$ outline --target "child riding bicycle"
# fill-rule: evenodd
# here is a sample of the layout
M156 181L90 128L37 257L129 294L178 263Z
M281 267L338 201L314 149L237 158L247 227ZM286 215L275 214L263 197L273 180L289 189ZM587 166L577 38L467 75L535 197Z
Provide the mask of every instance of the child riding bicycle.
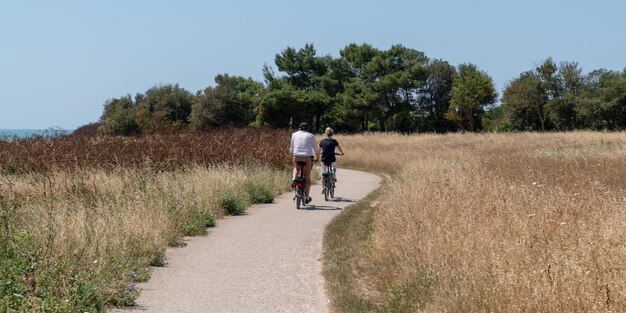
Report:
M337 140L332 138L334 133L330 127L325 128L325 139L321 140L319 145L321 149L321 160L322 166L330 166L333 173L333 177L336 182L336 170L337 169L335 153L335 147L341 152L337 155L345 155ZM323 167L321 172L325 172Z

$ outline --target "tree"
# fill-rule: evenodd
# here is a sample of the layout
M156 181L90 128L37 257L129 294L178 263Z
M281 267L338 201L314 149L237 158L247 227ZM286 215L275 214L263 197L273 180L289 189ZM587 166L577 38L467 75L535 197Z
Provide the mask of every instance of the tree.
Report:
M368 76L374 79L371 85L374 92L380 95L376 104L380 130L385 132L387 120L395 115L400 114L400 117L408 117L403 112L415 113L418 107L417 100L419 90L425 83L427 76L426 64L428 59L423 52L408 48L401 45L394 45L388 50L373 58L364 68L364 73ZM407 130L393 128L390 130L398 130L405 131Z
M353 77L344 83L343 90L337 97L338 105L336 109L337 122L342 126L338 130L342 129L353 131L367 131L371 119L375 114L372 108L374 103L378 101L378 94L373 92L373 90L366 85L363 80L357 77Z
M526 72L516 79L510 82L505 89L501 100L502 105L508 110L513 129L524 130L539 130L544 131L548 122L549 112L547 108L548 98L547 94L543 88L540 80L533 72Z
M332 63L332 72L341 83L341 89L336 97L337 102L336 113L337 118L342 128L354 131L358 130L363 131L368 131L370 120L379 115L377 105L380 101L380 94L374 91L372 85L379 77L380 73L373 68L370 64L375 57L380 57L382 52L368 44L356 45L358 44L350 44L340 51L341 58Z
M138 133L138 125L135 119L136 102L133 102L132 96L129 95L109 100L104 104L104 111L99 121L98 132L107 135L132 135Z
M581 125L586 128L616 130L626 128L626 73L622 73L601 69L592 72L587 75L587 82L582 88L579 100L576 107L577 116Z
M190 123L193 128L198 129L205 129L215 126L231 124L241 126L250 125L255 119L255 108L256 102L263 90L263 85L250 78L244 78L240 76L230 76L227 74L220 74L215 77L216 87L208 87L202 92L198 92L194 100L190 117Z
M273 127L285 128L288 127L292 128L301 121L312 122L308 119L312 114L302 91L295 89L292 85L288 83L284 77L277 77L270 75L266 80L268 83L266 90L259 100L259 105L257 108L257 124L262 125L269 125ZM268 72L266 67L266 75Z
M420 91L419 106L425 115L423 129L427 131L445 132L454 130L455 125L450 123L445 117L450 105L450 96L455 76L457 75L456 68L445 61L437 59L429 63L427 68L428 72L428 77L423 87Z
M550 118L558 129L565 130L578 129L576 109L577 103L580 99L579 94L583 84L582 70L579 67L578 63L574 62L561 62L556 73L553 77L550 85L553 85L552 90L548 89L548 108L550 112Z
M168 85L156 86L147 91L143 100L137 104L136 119L141 131L148 131L165 127L177 127L186 125L190 114L194 95L190 92L176 85L166 84Z
M333 100L333 96L329 94L335 84L329 75L329 69L332 58L328 56L318 57L312 44L308 44L303 48L299 50L289 47L275 56L275 60L278 70L287 73L282 77L277 77L269 66L265 66L264 74L268 87L268 92L264 94L261 100L260 116L263 122L274 126L285 125L291 120L311 122L315 131L320 131L323 117Z
M497 95L491 78L485 73L481 71L474 64L463 64L458 67L459 74L454 80L451 94L450 107L446 115L447 119L456 123L461 130L466 130L473 131L481 128L481 116L484 111L484 107L495 102Z

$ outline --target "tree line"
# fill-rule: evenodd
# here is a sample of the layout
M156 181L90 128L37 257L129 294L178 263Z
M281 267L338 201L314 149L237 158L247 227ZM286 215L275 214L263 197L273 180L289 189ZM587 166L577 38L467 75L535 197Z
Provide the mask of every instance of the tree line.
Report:
M501 100L502 104L501 114L508 118L501 126L506 129L543 131L548 130L565 130L584 129L607 130L623 130L626 126L626 68L621 72L603 69L594 70L584 76L579 64L575 62L562 62L558 65L549 57L541 64L534 69L524 72L514 79L506 86Z
M215 85L193 93L175 84L160 85L134 96L128 95L108 100L99 121L98 133L117 135L131 135L166 128L187 128L203 130L225 125L285 128L292 127L302 121L308 121L318 133L328 125L339 131L357 132L370 131L426 132L476 131L486 129L511 130L565 130L583 128L622 129L626 124L626 70L620 73L602 69L584 75L576 62L565 62L557 65L550 57L534 70L523 73L506 86L499 106L494 106L499 98L491 77L475 65L468 63L454 66L443 60L428 58L423 52L396 44L385 51L366 44L350 44L340 50L338 57L318 55L312 43L298 49L289 47L274 56L275 68L266 64L263 68L264 83L239 76L220 74L215 77Z

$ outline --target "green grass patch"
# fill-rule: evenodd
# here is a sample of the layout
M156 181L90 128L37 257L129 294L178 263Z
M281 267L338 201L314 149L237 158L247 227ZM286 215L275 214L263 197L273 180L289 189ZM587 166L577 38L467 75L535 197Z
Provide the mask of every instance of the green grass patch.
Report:
M269 203L273 202L274 198L274 188L270 182L262 180L260 181L248 181L245 185L245 189L250 199L250 203Z
M233 191L226 191L222 193L221 200L221 207L227 215L240 215L244 213L247 205L245 196L240 193Z

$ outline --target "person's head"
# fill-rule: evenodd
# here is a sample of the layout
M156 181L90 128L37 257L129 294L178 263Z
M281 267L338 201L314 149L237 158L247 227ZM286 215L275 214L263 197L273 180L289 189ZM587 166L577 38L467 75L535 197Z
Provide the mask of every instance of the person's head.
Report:
M303 122L299 124L299 130L305 131L309 131L309 127L310 128L308 123L304 122Z
M333 128L328 127L324 130L326 131L324 132L326 137L332 137L334 133L332 129Z

